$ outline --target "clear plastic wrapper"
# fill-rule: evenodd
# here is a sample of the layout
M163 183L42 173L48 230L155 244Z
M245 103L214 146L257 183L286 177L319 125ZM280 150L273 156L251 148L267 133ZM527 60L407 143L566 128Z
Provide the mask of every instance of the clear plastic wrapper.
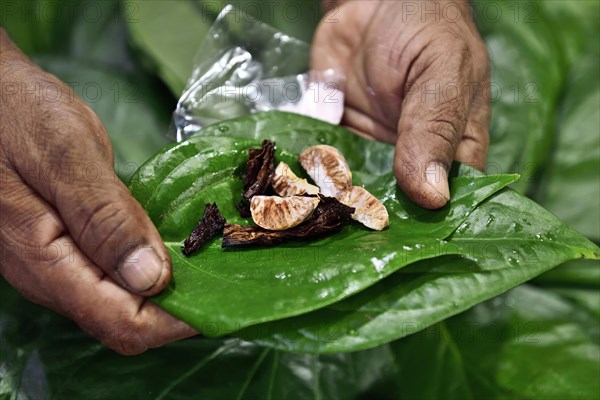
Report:
M310 46L304 42L279 32L274 28L247 15L229 4L222 11L200 46L195 59L193 72L173 114L174 138L178 141L184 140L204 127L213 123L255 112L275 109L307 115L335 124L340 122L343 111L343 94L344 76L335 70L309 71Z

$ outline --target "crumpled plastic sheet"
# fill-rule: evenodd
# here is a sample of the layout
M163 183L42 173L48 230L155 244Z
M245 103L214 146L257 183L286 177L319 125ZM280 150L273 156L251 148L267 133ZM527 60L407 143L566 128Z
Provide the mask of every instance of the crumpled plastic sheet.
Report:
M262 111L279 110L303 114L335 124L340 124L343 112L345 76L336 70L309 71L310 47L307 43L279 32L275 28L254 19L228 4L222 11L199 47L191 76L173 114L173 128L171 135L178 141L184 140L205 126L224 120Z

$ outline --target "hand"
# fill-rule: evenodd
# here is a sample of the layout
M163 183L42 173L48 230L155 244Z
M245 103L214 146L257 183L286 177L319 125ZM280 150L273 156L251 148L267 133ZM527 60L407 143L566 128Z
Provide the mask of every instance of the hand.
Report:
M346 99L342 123L359 134L396 145L394 171L398 184L409 197L420 206L432 209L441 207L449 200L448 171L454 159L483 169L488 145L489 105L485 95L489 84L489 67L486 49L471 19L466 1L421 1L353 0L344 2L320 23L313 42L312 69L319 70L334 68L344 72L347 78L345 87Z
M12 43L4 31L0 29L0 75L1 79L0 158L1 178L0 195L0 272L7 281L31 301L53 309L78 323L80 327L120 353L132 355L196 333L193 329L146 300L145 296L156 294L164 288L171 276L170 261L160 236L141 207L114 174L112 148L102 125L94 113L61 82L32 64Z

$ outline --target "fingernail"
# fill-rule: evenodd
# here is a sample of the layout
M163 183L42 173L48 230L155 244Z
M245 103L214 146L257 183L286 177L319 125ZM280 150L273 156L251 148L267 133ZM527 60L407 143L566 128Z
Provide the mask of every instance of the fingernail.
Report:
M450 196L448 182L448 177L446 169L442 164L436 163L432 163L427 166L426 171L426 179L429 186L433 188L436 192L447 200L450 200Z
M118 273L129 288L138 292L142 292L151 288L158 280L162 273L163 267L163 263L151 247L142 247L130 254L122 263L119 268Z

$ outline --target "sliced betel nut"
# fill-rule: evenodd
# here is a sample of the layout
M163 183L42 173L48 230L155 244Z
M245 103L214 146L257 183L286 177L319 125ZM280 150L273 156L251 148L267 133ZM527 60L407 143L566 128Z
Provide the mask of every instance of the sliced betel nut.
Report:
M374 196L361 186L351 186L337 198L340 202L348 206L355 208L352 218L361 223L369 228L380 231L389 226L389 215L384 205Z
M319 188L322 195L330 197L337 197L352 185L352 175L347 162L342 154L334 147L327 145L318 145L307 148L300 156L299 162Z
M292 196L288 197L270 196L254 196L250 202L250 210L253 221L259 226L265 229L276 231L288 229L296 226L303 222L312 215L320 201L318 197L314 197Z
M280 162L275 170L271 183L272 188L278 195L283 197L306 194L318 194L320 189L316 186L308 183L306 179L298 178L286 163Z

